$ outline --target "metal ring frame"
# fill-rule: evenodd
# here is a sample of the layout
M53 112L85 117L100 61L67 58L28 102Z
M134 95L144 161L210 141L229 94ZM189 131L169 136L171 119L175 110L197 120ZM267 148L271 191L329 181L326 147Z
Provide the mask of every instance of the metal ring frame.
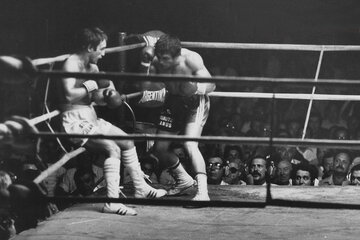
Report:
M119 73L110 72L106 73L87 73L54 71L38 70L38 75L42 76L57 77L71 77L101 79L105 78L114 80L149 81L160 82L165 81L221 82L243 84L249 85L258 84L269 86L273 88L280 85L292 85L313 86L312 94L272 93L239 93L215 92L208 95L220 97L265 98L278 99L294 99L315 100L348 100L359 101L360 97L355 95L333 95L315 94L315 87L318 86L360 85L360 80L322 79L318 79L322 58L323 51L360 51L360 46L334 45L305 45L283 44L260 44L238 43L215 43L193 42L183 42L182 45L189 48L209 48L232 49L283 50L294 51L320 51L320 55L317 72L314 79L284 78L244 77L221 77L203 78L188 76L158 75L154 75ZM146 140L199 141L210 143L216 142L233 143L240 143L264 145L275 145L312 146L316 147L325 146L330 146L340 148L360 148L360 141L350 140L341 141L337 140L280 138L273 138L273 136L266 138L240 137L207 136L197 137L139 134L130 134L125 136L93 135L39 132L30 136L34 137L55 138L92 138ZM325 203L305 201L297 201L277 199L272 199L270 189L270 183L267 181L267 194L265 202L214 201L167 200L163 199L151 200L153 199L136 199L128 198L124 199L102 198L84 198L46 197L47 200L52 201L91 203L98 202L117 202L134 204L153 205L187 206L210 207L254 207L259 208L269 206L279 206L313 208L340 209L360 209L360 204ZM123 46L107 49L106 53L112 53L124 51L145 46L145 44L133 44L135 45ZM52 58L32 60L35 65L45 64L51 62L62 60L66 55ZM54 112L50 115L37 117L38 121L34 121L33 124L37 124L60 113ZM135 93L134 97L141 94Z

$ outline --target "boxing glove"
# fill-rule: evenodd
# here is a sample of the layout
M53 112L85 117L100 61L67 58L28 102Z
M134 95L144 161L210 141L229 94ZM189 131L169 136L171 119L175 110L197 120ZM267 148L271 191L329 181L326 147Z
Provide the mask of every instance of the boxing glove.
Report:
M100 79L96 81L99 89L104 88L108 88L110 86L110 82L112 81L105 79Z
M99 89L97 82L93 80L88 80L82 83L83 87L84 86L88 93L90 93L98 89Z
M143 48L141 52L141 65L147 67L149 67L155 55L155 51L153 47L149 46L147 46Z
M91 98L93 102L100 106L105 106L106 104L106 103L104 99L104 91L107 89L98 89L100 90L96 90L91 93Z
M165 34L165 33L159 30L153 30L146 32L143 34L142 34L145 41L147 45L147 46L151 46L154 47L157 41L161 36Z
M123 101L125 101L125 99L124 95L120 95L116 90L112 89L105 89L103 93L105 103L106 103L109 108L114 108L118 107L122 105Z

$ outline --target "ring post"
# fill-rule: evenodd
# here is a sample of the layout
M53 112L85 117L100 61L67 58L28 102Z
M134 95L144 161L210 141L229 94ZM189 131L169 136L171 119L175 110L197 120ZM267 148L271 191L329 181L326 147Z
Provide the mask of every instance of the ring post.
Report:
M126 53L124 51L120 51L119 54L119 71L121 72L125 72L126 68ZM124 40L127 34L124 32L119 32L118 35L118 44L119 46L123 46L125 44Z

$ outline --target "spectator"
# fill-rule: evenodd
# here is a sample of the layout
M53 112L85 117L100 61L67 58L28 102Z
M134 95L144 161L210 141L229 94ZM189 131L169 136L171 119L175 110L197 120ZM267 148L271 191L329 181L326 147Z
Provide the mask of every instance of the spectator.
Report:
M354 185L359 186L360 184L360 165L358 165L360 164L356 165L351 169L350 174L351 185Z
M266 184L266 180L265 178L267 170L266 165L266 161L264 157L259 156L255 156L251 162L250 169L250 174L247 179L247 184L250 185L264 185Z
M320 113L316 111L312 112L309 118L309 120L308 127L311 129L312 133L312 138L317 139L324 139L328 138L326 129L325 129L321 127L322 121L322 117Z
M343 150L339 150L334 156L334 158L333 173L327 178L321 180L319 184L320 185L338 185L342 186L349 185L349 181L346 177L352 160L351 155L348 151Z
M95 165L90 165L92 166L84 166L77 168L71 168L66 171L58 185L55 191L55 195L61 196L68 195L77 195L78 193L78 187L75 181L75 173L76 173L78 169L86 169L83 171L79 171L78 173L78 177L79 177L87 172L91 175L85 176L85 180L89 180L94 174L94 182L96 182L103 178L103 172L101 168ZM103 181L101 186L105 186L105 181Z
M295 173L293 177L293 181L294 185L299 186L313 186L315 185L315 181L317 177L317 170L315 166L313 165L308 164L304 163L306 164L301 164L295 165L293 172Z
M279 154L280 159L285 161L294 162L294 159L295 155L297 152L296 148L291 146L287 146L283 145L285 146L280 146L275 148L276 153Z
M150 156L146 156L142 158L141 157L140 162L142 171L148 176L150 181L153 183L159 183L156 173L157 169L157 160Z
M95 176L94 172L90 169L84 168L80 168L78 169L77 169L74 175L74 181L76 186L76 190L72 194L72 195L79 196L88 196L93 194L93 191L95 187Z
M240 146L236 145L226 145L224 151L224 160L228 163L233 162L237 160L241 160L243 158L242 154L242 150L241 150Z
M346 127L346 121L342 119L339 105L335 102L334 101L330 101L327 106L326 106L324 115L325 117L322 122L321 128L329 129L335 126Z
M350 138L348 130L344 127L340 127L336 126L330 129L330 133L332 133L331 137L332 139L341 140L349 140Z
M219 157L211 157L208 161L207 167L208 183L208 184L215 185L225 185L227 184L223 181L224 173L224 164L223 160Z
M334 160L334 156L332 151L329 151L325 153L322 161L322 166L321 166L323 170L322 175L322 179L327 178L333 174Z
M291 173L292 169L292 165L289 161L285 160L281 160L277 165L276 170L275 184L280 185L284 185L291 186L292 184Z
M299 120L295 119L291 119L293 120L289 120L287 124L287 129L290 138L301 138L301 130L302 126Z
M244 167L235 162L230 162L228 166L228 171L225 171L225 173L223 179L224 182L230 185L246 185L245 178L244 180L245 174Z

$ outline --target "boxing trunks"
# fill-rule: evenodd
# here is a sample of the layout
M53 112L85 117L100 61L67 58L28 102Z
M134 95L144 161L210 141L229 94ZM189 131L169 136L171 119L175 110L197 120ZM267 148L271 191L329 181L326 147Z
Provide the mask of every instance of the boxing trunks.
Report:
M210 107L210 103L208 95L194 95L190 97L185 97L177 95L168 94L166 97L165 103L161 111L158 123L158 129L168 131L174 132L178 132L184 129L185 125L189 123L195 123L202 127L204 126L207 120L209 113Z
M89 105L72 105L68 104L61 106L62 112L61 117L62 123L62 127L63 131L69 134L109 134L112 124L100 118L98 118L93 106ZM69 140L76 145L82 146L89 140L86 138L81 139L79 138L73 138Z

